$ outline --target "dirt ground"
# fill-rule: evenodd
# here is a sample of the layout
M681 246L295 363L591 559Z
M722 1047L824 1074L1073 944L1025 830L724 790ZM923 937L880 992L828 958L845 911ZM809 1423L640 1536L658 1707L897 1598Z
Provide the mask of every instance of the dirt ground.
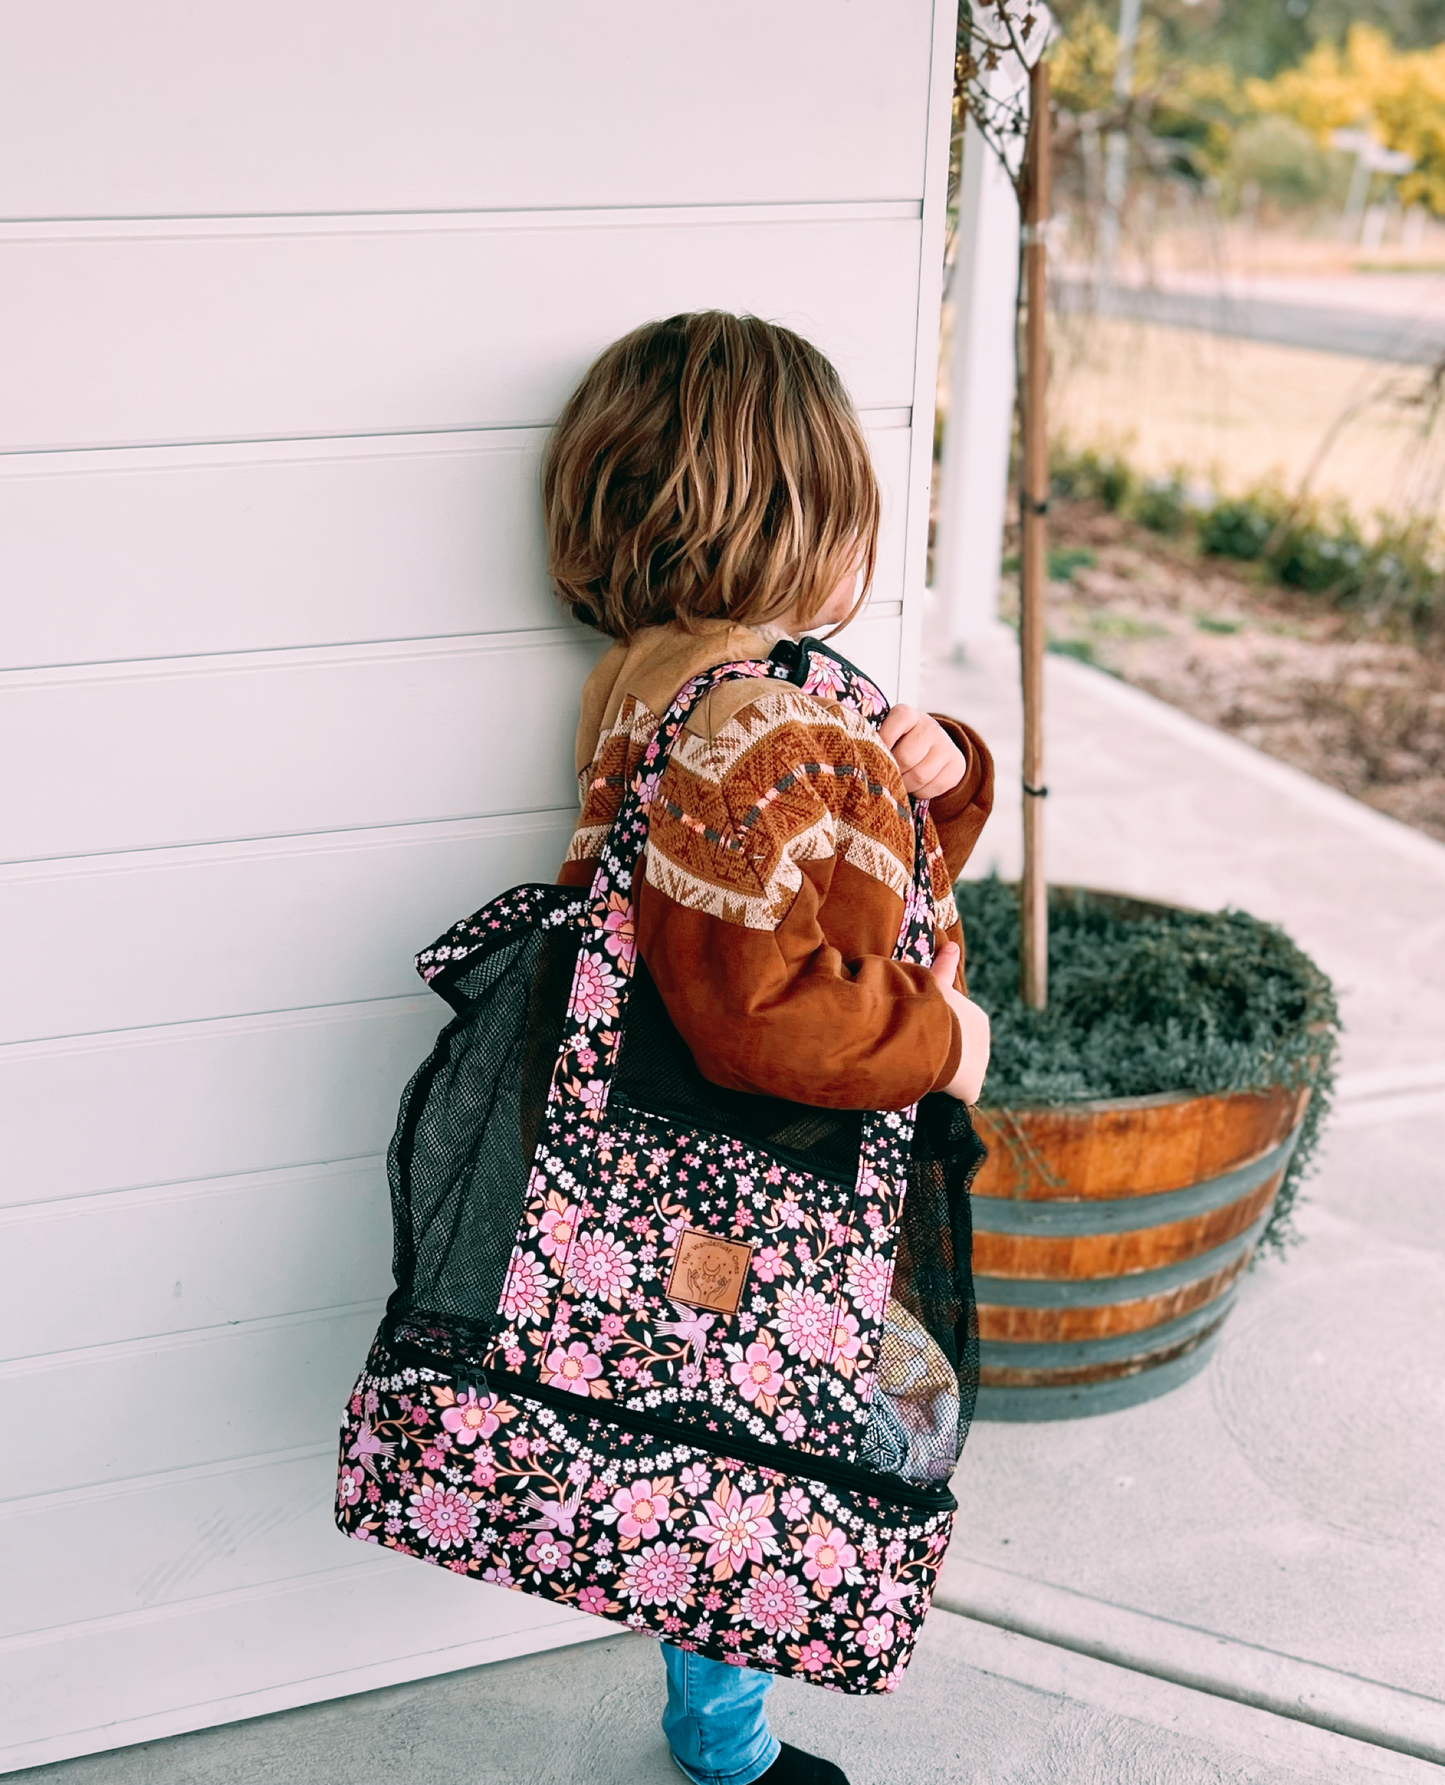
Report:
M1189 541L1161 537L1092 503L1054 501L1050 514L1051 580L1048 591L1049 646L1095 664L1414 827L1445 841L1445 654L1430 654L1404 642L1362 631L1358 620L1330 609L1321 598L1287 592L1246 566L1201 556ZM1016 612L1017 587L1007 578L1001 604L1007 618Z

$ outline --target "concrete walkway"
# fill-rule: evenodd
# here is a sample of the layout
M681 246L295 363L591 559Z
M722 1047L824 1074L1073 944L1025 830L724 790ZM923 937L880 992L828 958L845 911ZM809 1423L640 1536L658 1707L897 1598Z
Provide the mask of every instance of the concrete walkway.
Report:
M1043 1637L1445 1758L1445 1195L1445 848L1090 668L1051 657L1047 675L1048 876L1214 908L1231 903L1282 923L1336 980L1346 1021L1341 1106L1297 1219L1303 1242L1285 1262L1263 1261L1251 1272L1213 1364L1163 1400L1127 1412L1058 1424L977 1426L954 1484L963 1508L941 1602ZM1001 631L964 666L935 667L928 680L929 704L965 716L996 744L1002 796L976 865L1018 871L1018 702L1013 639Z
M855 1785L1233 1785L1373 1785L1374 1781L1438 1782L1437 1767L982 1626L946 1612L932 1614L903 1690L883 1701L848 1698L781 1681L769 1701L772 1726L785 1740L840 1762ZM651 1639L623 1636L11 1775L30 1785L682 1785L659 1731L662 1670Z
M773 1698L775 1727L789 1739L839 1759L855 1785L1012 1781L1034 1785L1172 1785L1438 1779L1445 1754L1445 1202L1439 1162L1445 1130L1445 849L1081 665L1049 660L1050 877L1212 906L1234 903L1281 922L1338 980L1347 1019L1344 1098L1298 1222L1305 1239L1288 1261L1256 1267L1207 1371L1162 1401L1113 1415L1047 1425L978 1425L954 1483L963 1508L939 1603L903 1690L890 1701L847 1700L784 1681ZM657 1785L675 1779L657 1731L661 1669L647 1639L624 1636L14 1776L59 1785L290 1785L553 1785ZM928 678L928 704L974 721L996 748L1003 795L976 866L1017 871L1018 711L1012 641L1001 632L962 665L937 665Z

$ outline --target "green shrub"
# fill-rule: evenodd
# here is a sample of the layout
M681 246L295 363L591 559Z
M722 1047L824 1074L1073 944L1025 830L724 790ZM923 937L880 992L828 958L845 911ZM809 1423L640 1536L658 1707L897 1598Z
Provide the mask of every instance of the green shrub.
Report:
M1051 654L1068 657L1096 668L1102 668L1098 661L1095 646L1089 639L1065 638L1050 638L1047 642L1046 649Z
M1369 539L1343 504L1293 503L1276 483L1265 483L1240 497L1215 501L1181 471L1141 481L1117 450L1059 446L1051 459L1051 488L1060 496L1099 501L1112 509L1124 508L1135 519L1158 533L1178 535L1193 526L1201 550L1216 556L1264 563L1276 581L1367 614L1371 623L1407 628L1421 638L1445 636L1445 531L1434 517L1400 522L1377 516L1375 535ZM1067 581L1093 554L1068 550L1049 553L1049 576ZM1005 561L1005 571L1018 567L1014 557Z
M1019 998L1019 914L1016 888L991 878L960 883L955 890L967 940L969 992L991 1015L992 1056L982 1100L986 1107L1044 1106L1182 1090L1202 1094L1309 1084L1312 1090L1303 1130L1261 1244L1280 1252L1289 1238L1289 1212L1328 1109L1340 1017L1329 980L1281 929L1241 912L1142 911L1130 901L1054 888L1050 895L1049 1006L1042 1012L1026 1008Z
M1349 517L1337 514L1332 525L1308 514L1293 520L1269 554L1270 567L1281 582L1311 593L1330 593L1342 599L1359 592L1371 553Z
M1131 493L1134 483L1133 473L1118 452L1090 448L1074 451L1061 444L1051 454L1051 487L1054 494L1079 500L1097 500L1112 512L1119 509Z
M1183 532L1191 517L1191 509L1187 490L1182 478L1176 474L1168 477L1154 477L1147 480L1133 499L1130 510L1134 518L1151 530L1162 534L1175 535Z
M1281 504L1256 494L1236 500L1221 500L1198 517L1198 536L1201 549L1209 554L1241 560L1256 560L1262 555L1280 517Z
M1056 581L1071 581L1079 569L1092 568L1097 562L1097 556L1091 549L1080 547L1068 547L1049 551L1047 555L1047 578Z
M1357 584L1339 597L1342 605L1362 608L1375 617L1394 617L1421 636L1445 634L1445 538L1437 526L1417 521L1403 526L1384 524Z

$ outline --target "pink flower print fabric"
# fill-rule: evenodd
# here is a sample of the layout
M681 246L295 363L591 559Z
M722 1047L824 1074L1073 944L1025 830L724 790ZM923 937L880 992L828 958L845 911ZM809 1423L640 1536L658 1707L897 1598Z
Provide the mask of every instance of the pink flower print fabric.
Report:
M893 1276L893 1260L889 1257L880 1257L871 1245L850 1258L847 1271L848 1292L851 1300L865 1321L876 1324L884 1319Z
M579 938L567 1008L516 1236L495 1311L479 1308L452 1333L448 1316L401 1309L385 1325L349 1404L340 1455L335 1516L344 1533L499 1587L532 1593L736 1664L796 1675L844 1692L891 1691L902 1677L949 1541L953 1499L859 1469L912 1143L913 1111L865 1115L856 1171L840 1178L728 1135L627 1106L611 1094L637 956L632 893L663 768L693 700L725 680L786 674L772 662L725 665L692 681L660 722L605 844L589 894L559 903L556 888L518 887L457 926L417 959L419 970L464 1014L470 968L507 931L558 927ZM728 1299L701 1306L668 1293L682 1236L731 1260ZM807 686L875 717L887 704L870 683L810 650ZM931 902L919 892L909 898L896 958L927 964L932 954ZM916 882L929 885L919 807Z
M618 1108L588 1137L583 1158L539 1147L526 1214L500 1300L498 1329L485 1367L506 1367L573 1391L770 1442L836 1457L847 1455L866 1419L869 1373L882 1325L891 1266L877 1251L879 1231L897 1221L902 1189L870 1171L867 1203L858 1207L858 1186L787 1168L766 1153L728 1136L700 1135L647 1113ZM753 1250L735 1314L714 1313L676 1301L666 1291L680 1234L705 1231Z
M604 845L586 907L561 1042L512 1261L499 1299L499 1332L485 1363L588 1398L659 1411L723 1437L729 1432L828 1457L854 1456L866 1430L875 1356L887 1302L892 1236L900 1213L912 1136L912 1112L883 1112L865 1117L856 1178L837 1182L729 1136L682 1127L660 1115L611 1105L610 1093L636 956L631 889L646 838L648 800L693 699L723 680L778 673L768 665L739 663L695 677L660 722ZM700 1309L666 1293L682 1234L711 1234L749 1252L739 1300L733 1311ZM873 708L878 692L819 652L809 657L818 692ZM899 957L927 962L931 949L931 906L914 898L898 946ZM918 870L926 883L922 808L918 809Z
M498 1397L467 1387L442 1414L442 1425L460 1447L471 1445L481 1438L490 1437L500 1426L500 1417L497 1411Z
M853 675L843 666L822 653L810 653L809 667L803 685L803 692L821 699L845 702L868 719L879 717L887 712L888 702L881 692L864 678Z
M806 1591L796 1579L774 1565L757 1571L739 1595L732 1620L735 1624L746 1623L770 1637L800 1634L806 1630L813 1603Z
M727 1579L749 1561L758 1562L777 1551L775 1527L770 1515L774 1505L771 1490L745 1499L732 1483L724 1479L711 1498L704 1500L696 1534L710 1543L703 1559L716 1580Z
M564 1260L566 1286L569 1291L619 1310L634 1285L638 1262L636 1252L628 1249L615 1234L601 1229L593 1229L582 1234Z
M625 1565L619 1590L623 1599L633 1606L658 1607L682 1606L690 1599L697 1570L694 1553L675 1542L651 1544Z
M585 1342L576 1341L564 1348L560 1344L551 1350L540 1373L540 1380L572 1393L587 1396L593 1392L592 1384L603 1374L601 1360L590 1350Z
M619 1536L624 1539L658 1538L664 1526L670 1528L673 1522L672 1477L660 1477L656 1484L644 1477L618 1489L613 1495L609 1506L600 1510L598 1516L606 1523L616 1518Z
M726 1354L731 1361L730 1376L742 1397L764 1414L771 1412L776 1404L776 1397L784 1382L782 1354L773 1349L768 1335L764 1332L763 1337L744 1348L735 1345L726 1347Z
M846 1534L820 1516L811 1521L809 1535L803 1546L803 1573L808 1579L816 1581L820 1587L831 1589L841 1583L847 1570L853 1567L857 1560L857 1552L847 1541Z
M431 1549L444 1551L464 1545L475 1535L478 1522L476 1509L470 1498L461 1491L432 1482L423 1482L408 1498L407 1523Z
M513 1325L521 1325L542 1319L546 1315L553 1286L544 1256L539 1259L524 1252L521 1246L515 1246L501 1295L499 1312L504 1320Z
M433 1371L403 1367L379 1340L352 1395L343 1435L335 1519L345 1534L492 1584L532 1593L664 1637L686 1649L766 1670L792 1673L849 1692L889 1692L899 1683L931 1595L951 1529L951 1503L933 1510L892 1508L865 1494L739 1461L694 1444L608 1426L605 1415L581 1422L519 1397L461 1394ZM368 1435L370 1471L347 1459L363 1431ZM496 1424L483 1436L476 1409Z
M631 902L620 893L609 893L605 909L592 911L592 924L594 929L600 931L605 952L615 960L625 974L630 974L635 958L635 937Z

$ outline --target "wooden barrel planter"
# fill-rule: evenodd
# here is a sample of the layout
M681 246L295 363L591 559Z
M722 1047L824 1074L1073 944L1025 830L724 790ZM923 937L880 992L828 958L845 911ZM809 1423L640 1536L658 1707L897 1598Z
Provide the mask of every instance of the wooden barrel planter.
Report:
M1269 1214L1299 1133L1309 1089L1214 1095L1167 1094L1055 1107L978 1110L976 1126L990 1153L973 1186L974 1270L981 1339L979 1419L1046 1420L1117 1410L1164 1393L1196 1373L1207 1361Z

